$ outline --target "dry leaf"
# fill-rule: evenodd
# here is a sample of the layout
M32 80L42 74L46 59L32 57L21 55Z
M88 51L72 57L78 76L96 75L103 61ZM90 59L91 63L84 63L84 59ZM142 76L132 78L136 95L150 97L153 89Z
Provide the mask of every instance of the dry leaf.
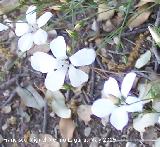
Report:
M151 126L151 127L146 128L146 130L143 134L144 143L150 145L148 146L153 146L154 142L152 141L144 141L147 140L155 140L158 136L157 135L157 131L155 127Z
M65 102L65 98L61 92L59 91L52 92L52 91L47 90L46 93L46 99L47 99L49 104L51 105L53 112L55 112L59 117L64 118L70 118L71 116L71 110L66 106Z
M48 134L39 134L39 137L38 137L40 141L38 143L39 146L42 147L60 147L60 144L56 141L57 140L50 135Z
M7 114L11 112L11 106L10 105L6 105L8 106L4 106L1 110L1 113L3 113Z
M45 103L43 99L39 93L30 85L26 87L26 90L25 88L21 88L19 85L16 89L17 94L18 94L25 105L29 107L35 108L39 110L41 110L45 105Z
M140 0L139 2L135 7L135 8L140 7L150 2L154 3L155 2L157 1L155 0Z
M115 13L115 9L113 7L109 7L106 3L101 3L100 5L99 3L98 10L98 16L97 21L101 21L111 19L109 18L113 17L114 13Z
M92 113L91 110L91 106L89 105L80 105L77 110L77 115L78 113L79 118L85 122L85 124L89 124L88 123L91 119L91 117L90 117Z
M151 51L149 50L147 51L139 57L135 64L135 67L139 69L146 65L150 60L151 58Z
M105 24L102 25L104 31L109 32L113 31L115 28L115 27L111 21L110 19L106 21Z
M48 53L50 49L49 45L47 44L43 44L41 45L36 45L29 50L27 52L28 55L33 55L33 53L37 52L40 51L38 52L43 52Z
M67 119L61 118L59 123L59 127L62 138L67 139L72 139L73 138L73 134L75 129L75 125L73 121L71 120L73 119Z
M137 27L142 24L146 21L147 21L151 13L151 10L148 9L149 6L147 5L145 5L141 7L137 9L137 10L134 14L128 21L128 27L131 29L135 28L136 27Z

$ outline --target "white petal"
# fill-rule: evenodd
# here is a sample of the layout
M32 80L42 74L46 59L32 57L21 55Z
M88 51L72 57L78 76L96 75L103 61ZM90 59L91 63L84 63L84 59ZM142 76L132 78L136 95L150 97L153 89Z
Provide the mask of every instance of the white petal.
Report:
M52 52L55 57L61 59L66 59L67 58L66 53L66 44L63 36L58 36L57 38L51 41L50 46Z
M82 85L80 84L82 84L87 81L88 81L88 75L84 72L80 70L75 68L74 66L70 65L69 70L68 72L70 81L72 86L74 87L78 87Z
M34 56L31 56L31 65L34 69L43 73L47 73L51 71L55 71L53 70L56 69L58 63L57 63L56 59L52 56L47 54L48 53L41 52L37 52L32 55Z
M56 91L62 88L62 87L64 83L65 77L67 70L66 68L61 68L61 69L51 72L48 73L45 80L45 85L47 89L52 91Z
M45 12L44 14L37 19L37 23L39 28L45 25L52 16L52 13L50 12Z
M144 132L146 127L153 126L154 126L154 124L158 122L159 116L159 114L157 113L148 113L143 115L141 114L136 118L133 120L133 128L138 131L140 132Z
M41 29L40 29L36 31L33 36L34 42L34 43L38 45L45 44L47 40L48 35L47 32Z
M105 117L112 113L115 109L116 107L110 100L103 98L96 100L93 104L91 108L92 113L97 116L103 118L101 117Z
M28 34L24 34L18 41L18 46L21 51L24 52L28 50L32 47L33 43L33 35L30 33L26 33Z
M124 97L127 97L133 85L134 81L136 77L136 74L132 72L131 72L127 74L124 78L122 82L121 88L121 92Z
M118 98L122 97L121 96L120 89L119 91L119 86L117 82L114 78L110 77L106 82L105 80L104 86L102 92L103 96L106 97L109 95L112 95Z
M131 112L141 112L143 108L143 104L142 100L141 102L139 98L131 96L129 96L127 97L125 102L128 104L132 104L131 105L127 105L126 107L126 111ZM136 102L138 103L135 103Z
M86 48L82 49L77 52L69 58L71 62L74 66L80 66L89 65L93 63L95 59L96 55L96 53L94 49L91 49Z
M136 62L135 67L139 69L146 65L150 60L151 58L151 51L149 50L147 51L139 57L139 58Z
M36 24L36 6L33 6L33 5L29 7L26 12L26 19L29 24Z
M29 25L26 23L22 21L17 21L16 26L15 32L17 36L21 36L25 34L25 33L29 33L30 29Z
M119 107L115 109L112 113L110 119L111 124L118 130L121 130L127 125L128 121L128 114L125 110L125 107Z
M0 31L3 31L8 29L9 27L5 25L4 26L1 22L0 24Z

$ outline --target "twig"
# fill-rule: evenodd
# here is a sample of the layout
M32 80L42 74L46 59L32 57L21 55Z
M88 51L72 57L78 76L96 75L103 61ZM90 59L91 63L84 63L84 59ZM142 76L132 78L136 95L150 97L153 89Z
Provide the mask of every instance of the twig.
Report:
M4 83L0 85L0 89L5 89L11 85L15 82L16 82L16 81L18 77L13 77L15 78L10 79L6 82L4 82Z
M43 121L43 125L42 132L45 133L46 132L47 120L47 114L48 108L46 100L45 103L44 110Z
M95 80L95 73L93 69L95 66L95 64L92 65L93 68L91 69L91 73L90 86L90 95L92 98L94 94Z
M16 94L16 90L13 90L9 97L8 98L2 105L1 107L0 105L0 109L1 108L5 106L12 101L12 100Z
M148 28L139 28L141 29L137 29L129 32L123 33L122 33L121 37L125 37L135 35L141 33L142 33L148 30Z

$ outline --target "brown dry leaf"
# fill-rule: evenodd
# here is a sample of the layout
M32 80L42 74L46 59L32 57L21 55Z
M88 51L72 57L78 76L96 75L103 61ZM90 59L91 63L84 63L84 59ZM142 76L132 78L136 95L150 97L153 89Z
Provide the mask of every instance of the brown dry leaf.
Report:
M140 7L148 3L152 2L153 3L157 1L155 0L140 0L139 2L135 7L135 8Z
M7 114L11 112L11 106L10 105L6 105L8 106L4 106L1 110L1 113L3 113Z
M38 52L36 51L48 53L50 49L49 45L47 44L43 44L41 45L35 45L34 47L27 51L28 56L29 55L33 55L33 53Z
M50 135L48 134L39 134L39 139L40 141L38 143L39 146L42 147L60 147L60 144L56 141L57 140Z
M106 21L103 25L104 26L102 26L104 31L109 32L113 31L115 28L115 27L111 21L110 19Z
M92 113L91 110L91 106L89 105L80 105L77 110L77 115L78 113L79 118L85 122L85 124L89 124L88 123L91 119L91 117L90 117Z
M101 21L111 19L109 18L113 17L114 13L115 13L115 9L113 7L109 7L106 3L101 3L103 4L99 4L98 9L98 16L97 21Z
M128 27L131 29L135 28L136 27L137 27L142 24L146 21L147 21L152 11L150 10L148 10L149 5L143 5L143 6L137 9L137 10L134 14L128 21Z
M59 123L59 127L62 138L67 139L72 139L74 130L75 130L75 126L76 128L74 121L73 123L72 119L67 119L61 118Z
M144 140L144 143L148 144L149 146L153 146L154 142L152 141L151 140L156 140L158 136L156 128L153 126L146 128L145 132L143 134L143 139L145 140L149 140L151 141L147 141L145 142Z

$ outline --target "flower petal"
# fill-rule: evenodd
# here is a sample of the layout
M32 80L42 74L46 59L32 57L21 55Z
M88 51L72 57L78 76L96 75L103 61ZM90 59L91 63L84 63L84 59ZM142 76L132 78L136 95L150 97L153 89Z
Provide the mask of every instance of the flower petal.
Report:
M47 54L48 53L41 52L37 52L32 55L34 56L31 56L31 65L34 69L43 73L47 73L51 71L55 71L53 70L57 68L57 64L58 64L56 59L52 56Z
M26 33L28 34L24 34L18 41L18 48L23 52L27 51L28 50L32 47L33 43L33 35L30 33Z
M57 38L51 41L50 46L52 52L55 57L61 59L66 59L67 58L66 53L66 44L63 36L58 36Z
M95 59L96 55L96 53L94 49L85 48L83 49L82 49L77 52L69 58L71 62L74 66L80 66L89 65L93 63Z
M127 97L133 85L134 81L136 77L136 74L132 72L131 72L127 74L124 78L122 82L121 88L121 92L124 97Z
M37 23L39 28L45 25L52 16L52 13L50 12L45 12L44 14L40 16L37 20Z
M112 113L110 119L111 124L118 130L122 130L124 127L125 126L127 125L128 121L128 114L125 110L125 107L119 107L115 109Z
M70 65L69 70L68 72L70 81L72 86L74 87L78 87L82 85L81 84L87 81L88 81L88 75L84 72L80 70L75 68L74 66Z
M53 91L53 92L58 90L61 89L64 83L65 77L67 70L67 68L63 68L59 69L55 71L49 72L46 77L45 81L45 85L47 89Z
M36 31L33 36L34 42L34 43L38 45L45 44L47 40L48 35L47 32L41 29L40 29Z
M25 34L25 33L29 33L30 32L30 28L28 24L20 20L21 21L17 21L16 26L15 32L17 36L21 36Z
M3 31L8 29L9 27L1 23L0 24L0 31Z
M109 95L112 95L118 98L122 97L121 96L120 89L119 91L119 86L117 82L114 78L110 77L106 82L105 80L104 86L102 92L103 96L106 97Z
M99 99L95 101L94 102L91 108L92 113L98 117L105 117L112 113L112 111L114 111L116 107L110 100L104 98L100 98L102 99Z
M141 112L143 108L143 104L142 100L141 102L139 98L131 96L129 96L127 97L125 102L128 104L132 104L131 105L127 105L126 107L126 111L131 112Z
M36 24L36 6L33 6L33 5L29 7L26 12L26 19L29 24Z

